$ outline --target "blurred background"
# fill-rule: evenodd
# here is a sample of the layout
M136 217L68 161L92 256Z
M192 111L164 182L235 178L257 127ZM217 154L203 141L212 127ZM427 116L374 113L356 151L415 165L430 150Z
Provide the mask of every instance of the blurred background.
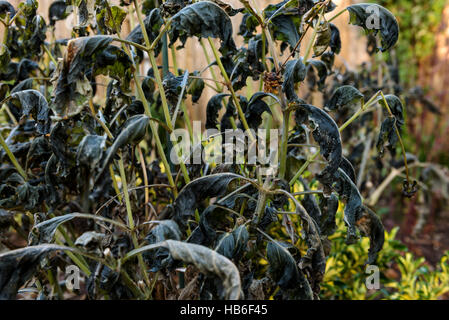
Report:
M407 115L403 135L409 157L418 160L425 167L412 167L411 173L419 182L421 191L412 199L401 197L402 179L401 172L385 171L380 185L372 186L378 194L378 199L375 204L376 212L381 216L387 230L394 233L396 237L407 249L397 247L393 250L408 250L417 259L416 270L425 266L428 273L436 268L445 252L449 250L449 80L449 0L390 0L368 1L332 0L341 8L360 2L375 2L389 9L398 19L401 31L398 43L389 58L395 68L392 72L398 78L405 103ZM361 29L348 24L349 18L347 11L334 21L341 33L342 50L336 61L336 65L343 66L347 69L357 71L363 63L370 65L383 56L374 55L370 56L367 52L367 38L362 33ZM185 48L177 54L177 64L179 68L191 71L203 69L207 64L202 47L196 39L189 39ZM208 100L215 92L207 87L199 102L195 105L189 102L188 106L192 120L205 120L205 108ZM70 16L65 20L56 22L55 35L57 39L69 37L73 23ZM48 22L48 9L53 0L39 0L39 12ZM122 28L123 35L127 35L135 26L137 19L127 19ZM281 2L278 0L256 0L252 2L261 10L269 4ZM400 268L392 268L387 277L400 278ZM234 31L237 35L241 17L233 17ZM242 7L238 0L224 0L235 8ZM9 0L17 8L19 0ZM238 37L240 45L244 44L242 37ZM410 262L408 268L413 268L413 262ZM414 274L409 269L412 279ZM110 1L117 4L120 1ZM148 64L142 68L148 69Z

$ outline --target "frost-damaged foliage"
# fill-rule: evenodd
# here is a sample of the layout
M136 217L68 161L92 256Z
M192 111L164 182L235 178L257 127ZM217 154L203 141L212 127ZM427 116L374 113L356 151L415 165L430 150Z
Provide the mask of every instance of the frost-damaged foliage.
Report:
M419 92L404 100L395 69L378 71L391 61L375 65L372 73L367 64L358 72L344 68L336 57L348 43L342 42L338 28L330 22L337 6L329 0L287 0L258 9L251 6L258 1L241 1L233 7L224 1L150 0L113 2L107 0L53 1L49 8L49 21L37 14L38 1L26 0L17 7L0 0L0 18L8 26L0 50L0 136L0 298L47 299L79 298L100 299L318 299L325 294L322 285L329 256L342 254L334 244L336 232L347 232L347 242L354 243L362 236L370 238L370 248L362 254L367 263L374 265L385 240L381 220L373 210L379 197L376 188L391 167L400 168L408 163L397 154L405 125L404 114L416 99L429 105ZM387 10L375 5L380 9L382 50L391 50L397 39L397 23ZM83 273L80 290L55 289L60 270L75 264ZM205 110L205 129L219 129L211 135L187 136L191 148L181 148L173 135L196 130L198 114L190 115L191 110ZM248 151L273 142L263 137L277 139L276 151L251 164ZM76 12L76 23L67 39L58 39L55 32L60 22ZM202 67L195 71L178 68L179 56L191 54ZM246 135L216 146L215 139L233 128ZM367 4L349 6L353 23L360 25ZM200 40L201 50L192 54L184 49L187 39ZM210 154L232 156L232 162L203 161ZM417 187L406 180L404 195L411 196ZM238 23L243 43L233 36L233 22ZM123 34L127 18L136 25L129 34ZM381 126L377 121L378 107L384 110ZM174 151L186 161L179 164L173 159ZM376 144L382 157L370 157ZM342 214L347 228L338 231ZM378 82L378 74L384 74L388 81ZM362 274L364 270L356 268L350 272ZM427 183L428 171L421 180ZM384 155L385 144L391 151Z
M377 34L380 30L381 43L382 47L377 48L383 52L388 50L397 43L399 35L399 25L394 15L389 11L380 5L372 3L353 4L347 8L350 14L350 23L361 27L368 33L372 33ZM377 22L379 22L379 27L375 26Z
M15 250L0 254L0 268L1 272L0 277L0 300L15 299L18 289L34 275L36 269L39 265L40 261L48 254L53 251L62 250L73 250L70 248L56 245L46 244L42 244L44 245L32 246Z
M188 37L196 36L200 38L208 38L206 37L219 38L222 42L220 50L224 54L233 53L237 50L233 37L232 39L232 25L229 17L224 10L214 3L207 1L203 1L187 6L172 17L172 30L170 34L171 42L173 43L179 38L184 46Z

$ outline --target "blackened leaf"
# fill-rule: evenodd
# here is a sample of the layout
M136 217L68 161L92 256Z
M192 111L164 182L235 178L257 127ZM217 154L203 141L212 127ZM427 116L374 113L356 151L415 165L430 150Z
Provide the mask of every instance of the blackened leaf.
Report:
M86 135L78 146L76 156L76 161L78 166L84 166L89 168L94 169L98 166L102 157L106 144L106 136L90 135Z
M181 240L181 232L178 227L177 223L172 220L165 220L157 222L157 226L152 229L145 239L149 245L159 243L166 240ZM168 249L163 247L161 247L154 250L148 251L143 253L142 255L145 261L149 266L152 272L156 272L164 268L168 267L172 265L173 261Z
M143 115L136 115L128 119L127 119L122 128L119 135L115 139L113 145L108 149L107 154L102 167L99 174L96 179L96 183L104 171L108 166L119 149L125 145L130 144L135 145L139 143L144 137L147 132L147 128L150 120L147 116Z
M401 101L397 96L393 95L387 95L386 94L385 99L392 113L395 117L396 119L396 123L401 126L404 124L403 106ZM379 102L381 104L386 108L385 103L383 99L380 99Z
M53 1L49 8L49 13L50 25L53 26L55 25L56 21L63 20L69 15L68 8L64 0L55 0L57 1Z
M33 245L37 245L47 243L51 243L58 227L62 224L73 219L75 217L71 214L67 214L50 219L37 224L33 228L29 235L28 244L32 246Z
M199 100L201 96L205 86L204 80L203 79L199 79L193 78L195 79L190 79L187 92L189 94L192 96L192 102L195 103ZM201 75L198 71L194 71L191 75L191 76L195 76L197 77Z
M313 69L310 68L313 67L318 73L318 75L319 79L317 84L320 91L321 90L322 90L324 86L326 79L328 75L328 71L326 65L323 61L317 60L308 60L306 64L307 64L308 69L307 67L308 72L313 72Z
M342 156L342 160L340 164L340 168L344 171L354 184L356 184L356 175L355 170L352 164L346 157Z
M45 134L49 133L50 129L50 118L49 120L50 110L48 104L44 96L40 92L35 90L30 89L17 92L11 94L12 99L17 99L20 103L22 110L22 119L24 119L31 114L37 123L37 131L41 134Z
M206 108L206 126L205 124L206 129L216 129L218 124L218 113L219 111L222 107L222 99L225 97L230 96L230 94L226 94L220 93L222 94L217 94L212 97L209 101Z
M170 32L171 45L179 38L182 44L184 45L188 37L196 36L200 38L205 38L209 37L216 38L220 38L222 42L220 51L223 55L227 55L227 53L233 53L237 51L232 34L232 24L230 19L226 12L217 5L208 1L202 1L187 6L172 17L172 22Z
M344 211L344 220L348 228L347 239L347 243L354 243L358 239L355 228L356 226L356 222L362 213L363 209L362 197L357 187L343 170L339 169L334 175L335 179L334 181L333 188L346 203Z
M256 92L251 98L245 110L245 117L247 121L248 125L250 129L257 129L262 122L262 117L263 112L267 112L272 115L272 113L267 103L262 100L263 98L269 96L279 102L279 99L274 95L269 93L261 92Z
M12 18L15 14L16 11L15 10L13 6L7 1L0 1L0 15L3 19L7 12L8 14L9 12L9 17Z
M228 186L234 179L238 179L240 176L230 173L224 173L220 174L216 174L202 177L192 181L183 188L174 202L174 209L175 219L181 227L186 225L186 220L193 215L195 210L200 204L200 202L208 197L216 197L222 195L226 192Z
M96 249L101 243L101 241L105 238L105 234L96 232L94 231L89 231L84 233L75 240L75 245L83 247L87 249Z
M352 86L346 85L340 87L334 91L333 95L330 101L326 104L325 109L327 111L334 111L348 105L353 104L359 101L365 97L359 90Z
M321 216L321 211L317 203L315 196L312 194L306 194L301 202L304 207L310 216L318 223L319 223ZM304 191L310 191L309 185L308 184L304 179L300 178L300 180L304 187Z
M330 45L331 51L335 54L339 54L341 50L341 41L340 34L339 30L334 24L330 23L331 35Z
M366 263L367 264L371 265L376 263L377 257L383 246L385 238L385 231L380 219L374 211L363 205L363 210L357 220L356 223L357 228L359 229L362 235L370 238L370 246L368 254L368 259Z
M305 80L307 70L302 58L301 59L288 61L285 67L284 76L284 80L282 85L282 89L286 96L289 101L295 101L298 97L295 92L295 83L301 82Z
M398 138L395 129L396 118L394 117L387 117L382 123L381 128L376 146L379 153L379 157L383 157L385 151L384 147L387 140L388 140L389 144L389 148L392 149L394 148L398 140Z
M98 55L94 67L93 72L93 76L101 75L109 75L110 77L120 81L121 87L124 92L129 91L131 77L133 73L134 67L132 62L129 57L125 52L125 51L118 47L113 45L110 45Z
M311 105L303 104L298 107L300 111L304 112L310 123L314 126L313 133L314 139L319 143L321 155L328 161L328 164L318 178L322 184L328 187L332 184L333 175L338 169L340 165L342 157L342 146L341 139L338 127L333 119L324 111Z
M317 32L317 36L315 42L313 46L314 54L313 53L313 58L321 56L326 50L329 47L331 40L332 33L331 30L329 23L325 21L323 21L320 26L316 27Z
M237 268L229 259L206 247L199 245L172 240L167 240L161 243L146 246L132 251L127 254L126 258L145 251L155 249L160 247L164 247L168 249L173 259L193 264L200 272L210 276L214 276L222 280L224 292L222 294L223 298L227 300L236 300L242 298L243 294L242 295L240 276Z
M154 41L158 35L161 28L164 22L162 18L160 8L154 8L149 15L145 17L144 22L145 28L147 32L150 41ZM131 32L126 39L130 41L135 42L140 44L144 44L144 39L141 27L138 24ZM157 55L160 51L161 46L159 43L156 47L155 54ZM142 54L140 50L137 51Z
M45 245L31 246L6 252L0 254L0 300L8 300L15 299L17 292L22 285L32 277L39 265L42 258L52 251L61 250L73 250L72 248L49 244L43 244Z
M113 41L113 37L102 35L80 38L69 40L62 64L58 67L59 71L57 82L55 86L53 105L56 114L60 117L70 116L79 113L81 101L76 101L85 99L87 95L91 94L92 89L89 81L86 77L86 73L90 70L98 55Z
M330 236L336 232L337 228L336 219L336 215L339 205L338 198L333 192L330 197L322 197L322 200L320 202L320 209L322 213L320 228L321 234L326 236Z
M282 2L277 4L271 4L266 7L263 12L266 19L270 19L275 12L277 15L271 19L270 24L270 30L272 31L274 39L278 40L282 42L281 49L283 52L288 45L292 48L296 45L300 38L298 33L298 29L295 23L294 18L292 15L276 13L286 2L287 1Z
M282 243L275 243L271 241L267 245L267 259L270 265L269 272L274 281L278 284L281 289L285 291L290 290L297 290L298 292L297 298L303 300L313 300L313 294L309 283L302 272L298 267L296 262L292 256Z
M241 225L233 231L222 236L215 250L219 253L230 259L234 259L234 261L239 260L246 248L249 238L249 234L245 226Z
M394 15L385 8L377 4L371 3L361 3L352 5L347 8L350 14L350 23L362 27L368 33L376 34L380 31L381 42L382 48L377 48L383 52L388 50L397 43L399 32L399 25Z

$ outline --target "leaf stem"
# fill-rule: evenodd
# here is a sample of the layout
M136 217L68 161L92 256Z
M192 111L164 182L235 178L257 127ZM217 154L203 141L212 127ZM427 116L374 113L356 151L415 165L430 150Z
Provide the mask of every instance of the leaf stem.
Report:
M25 180L25 181L28 180L27 174L26 173L19 163L14 155L9 148L2 135L0 133L0 143L18 172Z

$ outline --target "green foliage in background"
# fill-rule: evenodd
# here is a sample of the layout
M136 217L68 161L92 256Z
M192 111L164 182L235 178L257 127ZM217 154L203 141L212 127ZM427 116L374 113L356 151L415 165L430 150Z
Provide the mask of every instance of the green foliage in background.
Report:
M400 28L400 34L399 41L396 48L396 53L400 63L400 73L402 81L406 83L412 82L417 78L418 64L422 59L431 54L435 44L435 35L441 22L443 10L447 2L446 0L436 0L432 1L422 0L383 0L375 2L386 7L395 15L399 22Z
M385 233L385 242L383 250L380 252L377 264L380 272L380 290L368 290L365 284L366 279L371 273L365 273L364 261L366 261L369 242L366 238L350 246L345 243L346 233L344 228L343 213L339 210L338 217L338 231L330 239L332 243L331 253L327 259L326 271L322 286L321 299L353 299L357 300L372 299L405 300L433 300L446 298L449 291L449 251L442 257L439 264L434 268L429 267L422 257L416 258L396 237L399 227Z

